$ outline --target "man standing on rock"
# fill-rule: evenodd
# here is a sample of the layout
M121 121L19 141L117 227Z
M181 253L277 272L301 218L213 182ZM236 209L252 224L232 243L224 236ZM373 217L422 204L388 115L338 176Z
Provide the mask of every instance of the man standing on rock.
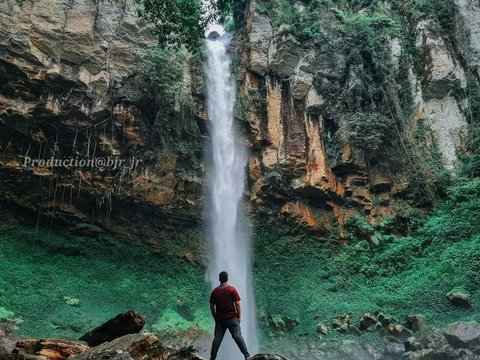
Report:
M232 337L243 354L246 360L250 360L251 358L249 354L244 340L241 333L241 328L240 324L241 314L240 297L235 287L228 284L228 272L222 271L219 276L220 285L213 290L210 297L210 307L211 313L215 321L215 326L214 339L212 345L210 360L215 360L220 346L226 331L228 329Z

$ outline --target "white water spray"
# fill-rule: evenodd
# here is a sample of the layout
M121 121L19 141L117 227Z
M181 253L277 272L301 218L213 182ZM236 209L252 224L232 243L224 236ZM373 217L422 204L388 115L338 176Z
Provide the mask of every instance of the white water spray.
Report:
M208 112L211 125L211 139L212 161L210 185L210 227L213 240L213 254L210 264L210 279L213 286L218 286L218 273L224 270L229 273L229 283L237 288L241 298L242 314L242 333L250 353L255 354L258 350L256 327L255 303L251 283L251 258L250 235L248 223L243 213L242 200L245 182L245 174L247 159L247 152L244 146L236 140L233 117L233 110L235 98L235 91L234 82L231 75L230 62L226 47L229 43L220 38L215 40L207 40L208 64L207 68L208 88ZM227 333L220 350L218 360L231 360L244 358L230 337Z

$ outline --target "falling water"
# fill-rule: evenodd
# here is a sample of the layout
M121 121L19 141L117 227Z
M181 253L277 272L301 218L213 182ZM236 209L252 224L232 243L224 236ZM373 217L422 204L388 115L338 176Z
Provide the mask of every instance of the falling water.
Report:
M230 60L227 51L228 40L224 40L224 36L215 40L207 40L208 63L207 67L208 89L208 112L211 125L211 140L212 162L210 186L210 225L213 242L213 254L210 265L210 279L214 287L218 285L218 273L224 270L228 272L230 284L236 287L241 297L242 313L242 333L249 349L252 354L258 350L255 315L255 305L251 282L250 236L248 223L243 212L242 202L245 180L245 171L247 160L247 153L245 148L237 139L234 127L233 112L235 97L234 83L230 71ZM219 354L219 359L231 360L243 358L230 336L226 335Z

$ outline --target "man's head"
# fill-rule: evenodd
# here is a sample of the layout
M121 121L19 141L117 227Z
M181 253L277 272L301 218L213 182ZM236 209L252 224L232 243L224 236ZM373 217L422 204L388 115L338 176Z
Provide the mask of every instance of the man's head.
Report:
M219 281L222 283L226 283L228 280L228 273L226 271L222 271L221 273L220 271L219 277Z

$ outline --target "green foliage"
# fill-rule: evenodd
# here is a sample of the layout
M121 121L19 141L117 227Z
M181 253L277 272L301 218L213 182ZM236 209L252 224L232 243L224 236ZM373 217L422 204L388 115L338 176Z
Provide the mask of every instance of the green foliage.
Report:
M457 91L456 96L459 100L467 100L469 105L465 114L468 122L468 134L466 138L467 148L465 153L461 154L462 165L460 169L460 174L469 178L480 177L480 85L473 74L468 74L467 79L467 85L465 90Z
M320 2L316 1L307 2L307 7L304 11L300 12L295 5L293 0L280 0L278 3L273 0L261 1L256 6L256 11L261 14L267 15L270 17L272 26L277 29L283 25L284 27L281 33L289 33L295 36L300 40L305 41L312 41L319 42L324 36L320 28L320 22L318 16L320 7Z
M248 0L216 0L210 8L213 18L218 20L221 23L225 23L226 19L233 18L232 29L235 23L239 23L242 21L245 8L248 4Z
M147 84L146 91L151 96L160 98L161 103L166 104L172 104L178 95L184 93L183 84L183 78L187 60L187 54L185 49L175 50L158 46L147 50L140 53L140 62L137 67L137 72L143 75Z
M358 112L356 113L348 114L343 121L342 126L344 132L350 140L350 143L366 153L375 153L384 148L394 140L394 134L395 124L392 119L377 113L366 113Z
M416 0L414 3L414 10L418 11L421 15L425 16L429 16L433 18L438 21L439 25L447 32L452 32L455 28L456 10L456 6L453 0ZM451 33L448 35L452 35Z
M341 23L339 29L342 35L344 52L345 52L347 65L363 87L362 94L352 93L348 88L344 95L349 111L378 112L392 118L392 114L400 116L393 111L395 98L390 86L395 79L390 62L390 38L403 38L403 32L400 21L394 17L382 6L378 5L373 10L358 13L350 10L343 10L335 9L336 14Z
M271 14L271 10L272 10L274 6L274 2L271 0L266 0L264 1L258 2L257 1L255 10L260 14L267 15Z
M14 313L2 307L0 307L0 321L4 321L15 324L19 325L24 321L20 318L16 317Z
M292 0L281 0L279 4L275 6L273 10L274 14L272 17L272 25L277 28L281 25L285 24L294 27L298 26L301 20L300 15L297 9L296 9Z
M17 334L40 338L49 337L75 339L116 314L133 308L147 317L146 330L162 331L155 324L169 314L178 312L183 327L190 326L207 330L211 325L206 304L210 287L205 283L204 268L180 257L182 253L200 251L191 247L195 234L188 235L189 243L180 243L173 233L170 238L162 240L168 247L155 252L143 244L127 243L108 237L94 238L57 234L24 226L2 223L0 227L2 235L0 242L0 304L10 311L0 307L0 316L16 322L21 317L24 321ZM79 300L73 306L66 303L66 298Z
M174 46L178 47L185 45L189 50L196 51L201 47L203 35L211 19L209 16L204 16L202 12L202 5L200 0L135 0L135 2L141 6L138 11L139 15L149 22L154 25L154 34L158 36L159 42L162 46Z
M391 236L391 231L405 222L392 217L379 224L370 225L360 218L352 218L346 221L349 229L354 232L350 244L340 247L320 241L313 236L293 237L276 222L270 223L262 219L263 227L256 228L255 279L259 312L266 312L299 319L301 324L289 335L294 337L309 334L314 338L317 319L328 325L336 315L351 312L354 325L364 313L378 310L402 320L407 314L421 314L430 325L443 326L454 321L472 320L478 317L478 309L459 309L449 304L445 295L455 287L462 287L470 294L473 303L480 301L480 227L480 180L473 180L449 188L449 196L437 209L434 215L406 237ZM379 236L380 240L377 245L369 239L369 235ZM283 298L281 303L272 302L271 298ZM373 336L366 332L361 337ZM263 334L268 339L269 331ZM326 336L337 336L333 333Z
M195 53L201 50L205 33L209 25L214 22L225 23L233 16L234 22L240 22L243 16L244 9L247 3L247 0L213 0L209 1L195 0L134 0L136 4L140 5L138 11L139 15L154 26L153 31L158 38L161 46L179 48L184 46L190 51ZM229 22L231 30L235 24Z
M253 104L257 112L260 116L266 116L267 112L267 92L265 87L261 87L263 88L249 88L248 91L248 97L249 101Z
M177 168L179 176L190 175L201 171L199 162L202 155L202 138L193 113L193 98L190 90L186 88L184 81L184 75L187 68L193 71L198 68L203 69L201 65L202 59L200 52L190 57L185 48L176 49L157 46L140 53L141 62L137 65L137 73L142 74L146 85L143 89L145 93L154 103L156 108L162 110L157 112L154 127L157 135L156 139L161 139L164 151L177 158ZM192 72L192 78L198 75Z

